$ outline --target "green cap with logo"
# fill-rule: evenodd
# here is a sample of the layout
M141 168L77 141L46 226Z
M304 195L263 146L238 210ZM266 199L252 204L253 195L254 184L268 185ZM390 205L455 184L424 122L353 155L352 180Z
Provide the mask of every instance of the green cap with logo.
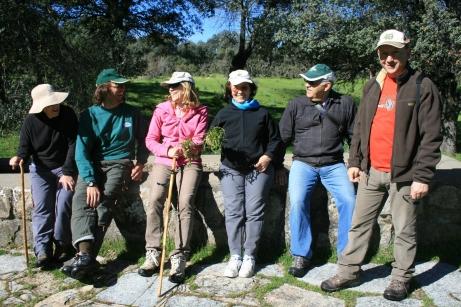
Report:
M111 82L119 84L122 84L128 82L129 80L123 77L113 68L109 68L107 69L103 69L99 74L96 80L96 86L97 86Z
M331 81L329 82L334 82L336 79L334 72L330 69L330 67L324 64L316 64L303 74L299 74L301 77L307 81L311 81L312 82L322 80Z

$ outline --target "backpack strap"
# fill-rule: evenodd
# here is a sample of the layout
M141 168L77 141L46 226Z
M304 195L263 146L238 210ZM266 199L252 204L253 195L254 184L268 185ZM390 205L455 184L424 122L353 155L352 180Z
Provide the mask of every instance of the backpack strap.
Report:
M416 106L415 106L418 113L419 109L421 100L420 94L422 81L424 78L424 76L421 72L416 79Z

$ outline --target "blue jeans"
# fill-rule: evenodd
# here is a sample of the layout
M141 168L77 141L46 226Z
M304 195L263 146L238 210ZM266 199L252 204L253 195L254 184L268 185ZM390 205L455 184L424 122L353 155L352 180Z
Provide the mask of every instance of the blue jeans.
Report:
M289 176L290 216L291 244L291 253L295 256L302 256L310 259L312 255L312 238L310 216L310 202L311 194L319 179L336 201L336 206L339 212L337 250L339 256L346 246L355 204L355 190L353 184L349 181L344 163L339 163L321 167L313 167L306 163L294 159Z
M43 254L52 255L52 242L55 241L59 244L66 245L71 243L71 231L70 227L71 211L71 207L73 192L63 188L58 179L63 175L61 167L51 170L31 164L29 168L30 172L31 189L33 202L32 221L32 228L34 239L34 250L36 255Z

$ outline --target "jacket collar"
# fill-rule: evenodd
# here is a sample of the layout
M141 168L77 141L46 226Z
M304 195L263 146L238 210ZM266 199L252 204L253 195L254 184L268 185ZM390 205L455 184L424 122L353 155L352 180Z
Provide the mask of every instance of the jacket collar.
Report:
M410 67L408 63L407 66L407 68L405 72L396 79L397 83L399 86L407 82L409 79L414 73L414 71L411 66ZM387 74L385 69L383 67L376 77L376 80L380 86L381 90L383 87L384 81Z

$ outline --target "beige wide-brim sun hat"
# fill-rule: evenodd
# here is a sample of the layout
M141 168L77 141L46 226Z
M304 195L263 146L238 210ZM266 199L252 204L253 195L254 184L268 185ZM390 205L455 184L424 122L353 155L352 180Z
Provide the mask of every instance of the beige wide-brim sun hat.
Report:
M62 103L67 97L69 93L67 92L56 92L50 84L40 84L32 89L31 94L33 102L32 106L28 112L32 114L42 112L45 107L53 105Z

